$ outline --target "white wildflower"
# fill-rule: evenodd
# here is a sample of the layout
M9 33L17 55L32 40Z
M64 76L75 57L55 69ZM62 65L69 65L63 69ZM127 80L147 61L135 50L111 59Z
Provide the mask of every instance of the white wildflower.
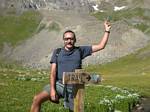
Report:
M117 94L115 98L119 100L123 99L127 98L126 97L119 94Z
M112 88L114 86L109 85L107 86L105 87L107 88Z
M123 111L117 110L113 111L116 112L121 112Z
M31 81L37 81L37 79L35 78L31 78Z

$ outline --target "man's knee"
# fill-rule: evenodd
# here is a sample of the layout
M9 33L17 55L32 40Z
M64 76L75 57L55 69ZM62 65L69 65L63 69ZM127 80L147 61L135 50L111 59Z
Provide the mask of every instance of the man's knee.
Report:
M39 95L35 95L33 99L33 103L36 104L40 104L41 103L41 99L40 99Z
M45 101L49 99L49 97L48 93L44 92L41 92L41 93L34 96L33 101L34 103L39 104L40 104Z
M39 94L37 95L35 95L33 99L33 103L37 104L41 104L43 99L42 100L43 97Z

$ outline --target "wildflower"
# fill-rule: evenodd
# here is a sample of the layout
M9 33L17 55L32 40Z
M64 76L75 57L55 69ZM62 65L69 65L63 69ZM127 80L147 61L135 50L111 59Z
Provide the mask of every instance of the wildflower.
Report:
M37 81L37 79L35 78L31 78L31 81Z
M119 94L117 94L115 98L115 99L120 100L127 98L126 97Z
M117 110L113 111L116 112L121 112L123 111Z

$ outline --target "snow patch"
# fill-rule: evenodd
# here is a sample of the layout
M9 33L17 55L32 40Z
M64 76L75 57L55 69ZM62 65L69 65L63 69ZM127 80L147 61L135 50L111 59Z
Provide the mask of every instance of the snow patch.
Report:
M127 7L125 6L120 6L122 7L114 6L114 11L119 11L124 9L125 8Z
M91 6L93 7L95 11L99 11L98 6L98 4Z

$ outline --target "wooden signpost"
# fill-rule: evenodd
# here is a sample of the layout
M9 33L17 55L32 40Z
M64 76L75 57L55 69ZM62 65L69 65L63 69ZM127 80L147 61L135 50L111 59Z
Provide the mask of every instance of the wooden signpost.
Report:
M75 70L75 72L64 72L63 75L63 84L74 84L74 91L73 89L74 93L74 112L84 112L84 92L85 84L92 83L98 83L100 80L99 76L97 75L94 76L97 78L93 79L92 76L88 73L82 71L84 70L80 69L76 69L78 70Z

